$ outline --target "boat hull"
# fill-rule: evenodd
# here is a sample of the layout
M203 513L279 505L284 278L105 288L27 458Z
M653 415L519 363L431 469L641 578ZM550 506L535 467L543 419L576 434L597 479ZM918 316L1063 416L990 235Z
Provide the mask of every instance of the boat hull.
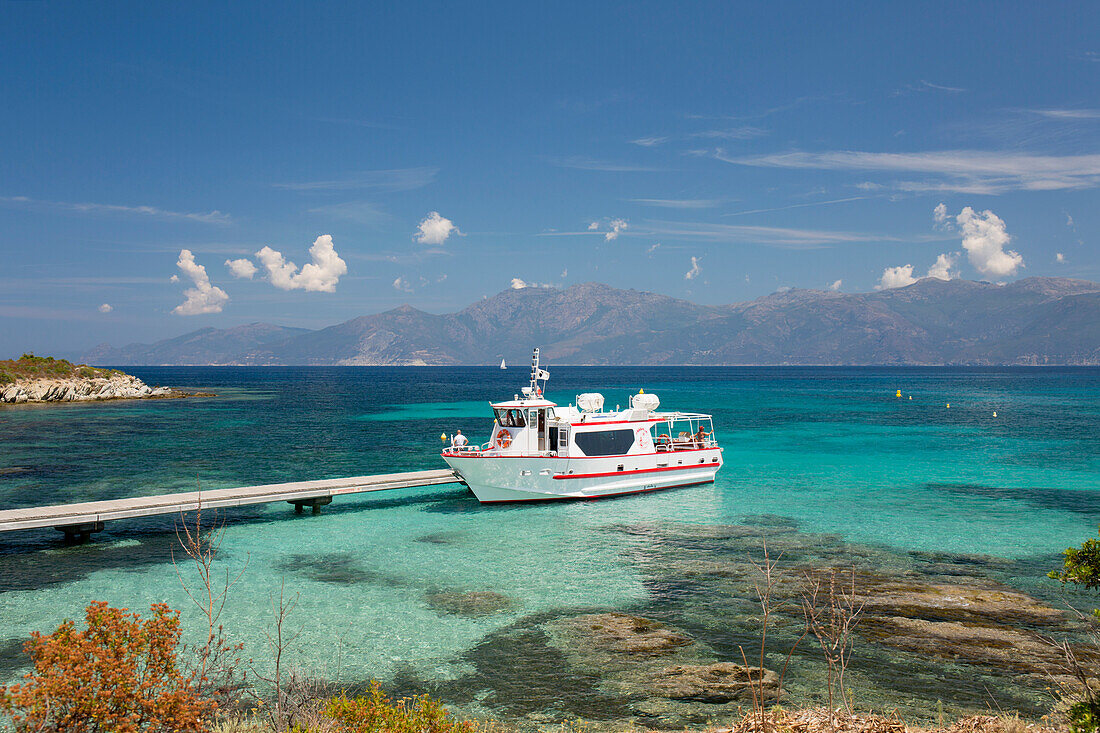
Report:
M484 454L473 456L442 455L444 459L482 503L561 500L587 500L613 497L712 482L722 464L721 449L716 447L679 452L642 456L615 456L596 458L571 459L543 456L531 457Z

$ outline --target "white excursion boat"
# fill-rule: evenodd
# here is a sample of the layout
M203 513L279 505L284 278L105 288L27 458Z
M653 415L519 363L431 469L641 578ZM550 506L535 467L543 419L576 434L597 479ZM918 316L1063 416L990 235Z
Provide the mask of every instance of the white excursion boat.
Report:
M631 396L628 408L603 411L603 395L595 393L577 395L576 404L562 407L544 398L542 387L550 374L539 368L539 348L533 353L530 384L511 400L490 404L496 417L490 441L482 445L451 445L442 452L442 457L482 503L602 498L712 482L722 463L722 450L714 440L712 416L699 413L657 412L660 403L656 395L641 391Z

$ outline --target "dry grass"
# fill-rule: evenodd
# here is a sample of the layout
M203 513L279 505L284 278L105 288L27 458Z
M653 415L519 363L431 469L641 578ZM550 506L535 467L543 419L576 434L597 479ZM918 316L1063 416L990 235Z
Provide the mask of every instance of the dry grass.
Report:
M838 712L831 715L826 707L799 710L773 709L767 713L761 728L759 715L749 714L732 727L711 729L706 733L1067 733L1064 726L1047 723L1033 723L1025 721L1015 714L966 716L949 725L925 727L907 725L898 715L852 714Z

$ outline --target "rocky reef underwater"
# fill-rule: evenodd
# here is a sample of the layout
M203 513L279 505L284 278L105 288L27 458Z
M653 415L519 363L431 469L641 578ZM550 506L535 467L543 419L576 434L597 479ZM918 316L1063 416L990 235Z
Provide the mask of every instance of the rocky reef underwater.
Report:
M753 516L740 525L624 524L605 529L629 537L630 561L642 574L650 598L641 606L618 609L578 608L528 615L485 637L450 668L466 670L447 680L410 668L402 669L390 685L401 694L431 693L471 716L491 718L521 729L546 729L572 720L594 730L677 729L729 724L753 706L752 686L785 707L817 707L827 704L827 667L818 640L806 631L803 601L808 577L854 588L853 601L862 611L854 630L852 653L844 684L858 710L897 714L907 722L932 723L938 718L1009 711L1034 720L1055 708L1058 685L1072 685L1055 642L1068 639L1083 660L1096 662L1100 651L1088 644L1087 625L1063 603L1056 585L1042 580L1044 564L1058 557L1019 561L979 555L900 551L846 542L834 535L805 533L783 517ZM508 607L507 598L477 590L467 599L457 592L427 599L439 614L487 615ZM760 601L765 540L769 559L775 563L768 632L762 648Z

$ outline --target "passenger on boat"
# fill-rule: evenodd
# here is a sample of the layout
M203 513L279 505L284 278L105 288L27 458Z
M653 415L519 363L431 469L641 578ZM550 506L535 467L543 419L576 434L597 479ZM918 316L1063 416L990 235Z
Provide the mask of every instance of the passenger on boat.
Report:
M466 436L464 436L461 430L458 430L452 439L452 445L457 448L465 447L468 443Z
M693 440L698 448L704 447L705 441L712 433L709 433L704 430L703 426L700 425L697 432L693 435Z

